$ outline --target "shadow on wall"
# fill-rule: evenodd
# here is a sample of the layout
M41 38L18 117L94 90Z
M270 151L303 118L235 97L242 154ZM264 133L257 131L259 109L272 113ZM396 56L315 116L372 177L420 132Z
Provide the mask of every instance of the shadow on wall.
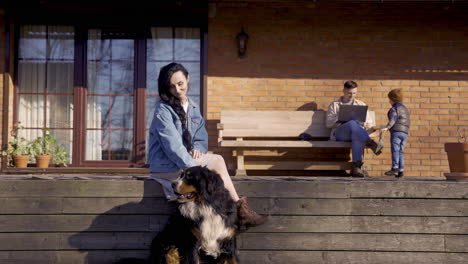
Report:
M216 4L216 16L210 22L210 36L208 58L208 74L213 77L327 79L350 79L387 80L396 79L419 80L468 80L468 67L465 61L468 54L467 47L466 22L468 18L468 3L464 1L455 1L451 4L434 1L386 1L382 4L374 3L357 3L342 1L322 1L312 4L308 1L287 1L282 5L266 5L261 1L245 1L245 6ZM234 38L242 26L249 35L249 41L247 45L247 58L238 59Z
M309 102L311 103L307 103L297 108L297 111L323 111L323 109L318 109L317 110L318 106L316 102Z
M87 229L72 235L68 240L69 246L85 255L83 261L78 261L75 263L104 264L111 264L122 258L130 257L133 258L147 258L149 255L149 250L150 244L155 235L164 227L170 214L176 209L175 205L168 203L163 195L162 189L159 183L151 180L145 180L143 183L143 194L139 193L135 193L134 197L126 198L113 197L93 198L86 198L89 209L86 211L99 213ZM113 205L112 209L100 213L101 208L108 208Z

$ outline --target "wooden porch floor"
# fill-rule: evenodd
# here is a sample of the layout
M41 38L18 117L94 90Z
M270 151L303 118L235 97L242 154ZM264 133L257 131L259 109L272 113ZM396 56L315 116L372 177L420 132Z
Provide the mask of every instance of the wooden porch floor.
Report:
M238 241L242 263L250 264L303 263L323 264L340 263L378 264L397 263L468 264L468 181L447 181L443 178L404 178L397 180L391 177L360 179L345 177L256 177L233 178L239 194L248 196L252 207L259 212L271 215L271 221L240 235ZM43 263L52 264L111 263L123 256L146 257L152 237L165 225L168 215L174 208L165 201L159 184L153 181L145 181L146 175L105 175L74 173L56 174L0 174L0 263Z

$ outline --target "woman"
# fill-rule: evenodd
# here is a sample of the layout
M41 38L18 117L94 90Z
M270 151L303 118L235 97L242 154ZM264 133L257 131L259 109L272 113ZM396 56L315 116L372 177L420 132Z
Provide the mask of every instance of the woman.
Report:
M181 64L171 63L161 68L158 79L158 90L161 101L156 105L154 117L150 128L149 145L149 158L151 177L161 183L168 199L174 199L175 195L171 187L171 181L175 180L180 174L180 170L199 165L206 166L210 169L216 171L222 178L225 186L238 207L239 228L244 229L262 224L267 220L267 216L259 215L250 208L245 197L239 198L228 172L223 158L219 155L206 153L208 149L208 136L205 126L205 122L199 110L187 96L188 86L190 79L187 71Z

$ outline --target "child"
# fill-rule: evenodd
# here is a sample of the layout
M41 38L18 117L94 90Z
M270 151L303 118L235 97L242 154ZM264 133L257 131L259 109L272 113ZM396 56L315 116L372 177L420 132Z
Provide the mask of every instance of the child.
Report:
M389 121L385 128L381 129L384 131L390 130L391 135L390 144L391 142L392 162L392 169L384 173L386 176L404 177L404 150L409 130L410 124L410 114L407 108L402 104L403 98L403 94L402 89L392 89L388 94L389 102L392 106L388 112L388 117Z

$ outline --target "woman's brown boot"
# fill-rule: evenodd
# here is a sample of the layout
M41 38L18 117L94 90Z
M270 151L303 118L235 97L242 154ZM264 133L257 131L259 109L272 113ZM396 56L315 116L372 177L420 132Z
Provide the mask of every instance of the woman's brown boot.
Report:
M269 218L269 216L264 215L260 215L250 208L247 202L247 197L243 196L236 202L237 206L238 214L238 220L239 230L241 231L245 231L251 227L257 226L262 224L266 222Z

